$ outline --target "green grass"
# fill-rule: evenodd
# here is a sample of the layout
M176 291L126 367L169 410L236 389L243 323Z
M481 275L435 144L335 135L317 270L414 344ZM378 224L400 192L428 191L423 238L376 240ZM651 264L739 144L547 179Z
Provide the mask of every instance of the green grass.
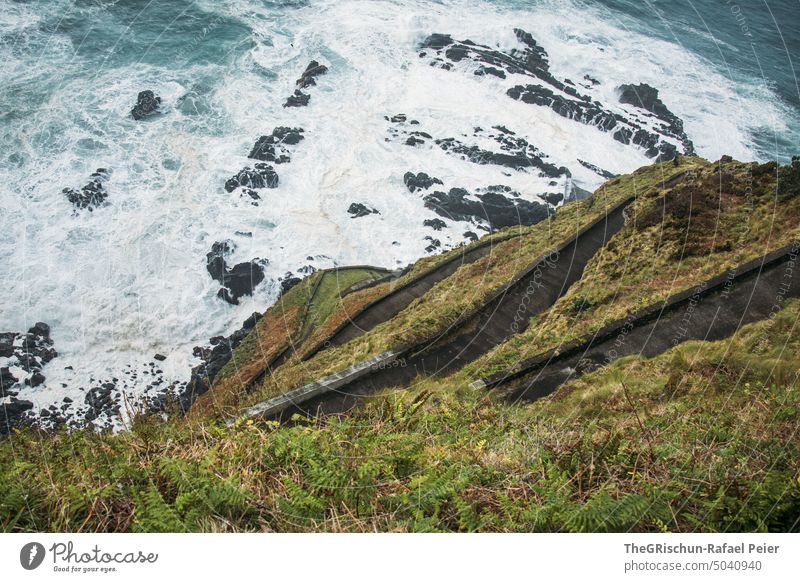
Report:
M788 300L774 318L743 327L735 336L719 342L686 342L655 358L626 357L564 386L548 398L526 405L505 401L503 391L470 390L471 378L557 344L779 246L798 235L800 163L783 168L686 158L676 167L671 163L652 166L608 182L590 200L564 206L552 220L521 230L521 237L498 244L497 252L457 271L393 319L348 344L325 351L303 364L293 357L252 394L240 388L278 351L295 341L305 350L358 308L392 289L390 282L339 297L347 281L328 272L310 276L270 308L187 420L137 416L130 431L118 434L20 432L0 443L0 530L13 531L799 531L800 521L800 300ZM218 419L265 395L294 386L403 341L427 335L477 303L535 257L560 242L615 202L636 193L627 225L588 266L584 278L529 328L470 366L444 379L422 379L412 389L380 394L349 415L288 427L248 420L227 428ZM409 280L444 257L425 259L401 279ZM694 173L690 181L664 186L665 179L686 169ZM309 309L305 310L316 282L320 285Z
M473 377L485 376L506 369L522 359L556 348L565 343L596 331L606 324L621 319L638 310L657 303L676 293L692 288L706 280L800 239L800 195L782 196L778 190L774 172L769 172L770 164L758 165L730 161L721 165L711 164L696 168L683 180L669 188L652 191L641 196L629 210L625 227L590 260L582 276L552 308L534 317L525 331L510 338L503 344L465 369L464 373Z
M279 368L240 403L245 406L298 387L317 378L325 376L388 350L436 336L448 328L461 316L477 308L495 291L537 258L576 234L580 229L602 216L611 207L631 196L655 196L661 191L663 182L678 173L713 167L709 162L696 157L682 157L677 164L670 162L644 167L631 174L608 181L590 199L561 206L551 219L529 227L513 229L521 236L498 243L491 254L460 268L451 276L440 282L393 318L344 345L323 351L308 361L291 360ZM436 262L425 262L426 269ZM341 321L341 317L332 316L333 320ZM421 272L415 267L413 273Z
M303 328L304 336L323 326L334 311L342 305L343 294L357 283L369 280L373 281L379 279L387 274L385 270L364 268L345 268L324 271L311 303Z
M476 392L454 381L430 383L411 391L388 394L344 419L282 429L272 423L241 423L229 429L214 423L186 424L139 418L131 431L116 435L77 432L53 437L24 432L0 444L0 530L9 531L791 531L800 528L800 393L798 386L800 363L800 301L792 300L773 321L746 326L732 340L686 343L654 359L628 358L573 383L550 398L527 406L507 404L490 393Z

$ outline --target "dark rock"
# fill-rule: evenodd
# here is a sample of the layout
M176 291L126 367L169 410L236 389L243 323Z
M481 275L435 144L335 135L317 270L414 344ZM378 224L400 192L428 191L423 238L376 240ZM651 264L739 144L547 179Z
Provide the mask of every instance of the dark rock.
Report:
M473 242L477 241L479 238L477 234L471 231L465 231L463 234L464 237Z
M686 154L693 154L693 145L684 132L681 120L675 116L658 100L657 91L646 85L622 86L623 99L651 112L667 123L666 127L651 132L640 127L637 123L607 109L587 95L581 94L570 80L560 81L551 73L547 53L535 40L530 33L520 29L514 29L521 48L503 52L468 40L454 41L449 35L433 34L423 42L421 57L431 59L430 64L448 70L452 69L452 63L469 59L479 66L473 71L477 75L493 74L504 78L507 74L524 75L535 80L535 84L518 85L507 90L507 95L511 98L535 105L547 107L566 118L597 127L601 131L610 132L624 126L626 132L615 134L615 138L623 143L637 145L645 149L647 155L660 160L671 159L678 148L662 139L665 135L679 140ZM587 75L584 79L594 84L599 82Z
M523 139L500 132L500 133L487 135L498 143L501 151L497 152L484 149L477 146L469 146L453 138L439 139L435 142L442 150L455 155L459 155L464 159L480 165L492 164L510 168L519 171L534 169L538 170L541 175L552 177L569 176L569 171L563 167L558 167L545 160L545 156L534 146Z
M577 159L579 163L588 169L601 176L607 179L617 177L617 175L601 168L595 165L580 159Z
M442 181L423 172L415 174L412 172L407 172L404 176L404 182L410 192L414 192L418 190L427 189L436 184L443 185Z
M588 199L593 194L585 189L579 187L573 182L572 182L568 193L565 199L566 202Z
M367 206L361 203L352 203L349 207L347 211L351 216L351 218L357 218L367 216L371 214L381 214L378 210Z
M642 84L634 85L626 84L619 87L620 93L619 102L625 104L630 104L654 113L659 117L672 115L668 109L660 99L658 90L646 84Z
M235 245L230 241L214 242L211 250L207 255L207 269L212 278L220 283L224 287L217 292L219 297L232 304L238 304L238 299L245 295L251 295L253 290L264 278L264 269L262 263L258 258L249 262L236 264L232 269L227 266L227 258L235 249Z
M433 252L441 247L441 241L427 235L424 239L430 241L430 243L425 249L426 252L429 253Z
M297 87L304 88L311 86L316 85L316 77L327 73L328 68L315 60L312 60L296 83Z
M11 396L15 396L19 393L15 390L11 389L17 384L18 380L10 371L8 367L4 367L0 369L0 398Z
M514 99L527 103L547 107L563 117L571 119L587 125L593 125L604 131L609 131L625 120L622 116L606 110L594 102L579 101L567 98L541 85L528 84L524 86L518 85L508 89L507 95Z
M497 125L499 126L493 126L493 129L495 129L507 135L515 135L515 132L502 125Z
M300 107L307 106L310 100L310 95L306 94L299 90L295 90L294 94L287 98L287 100L282 107Z
M157 111L161 102L161 98L155 95L153 91L149 90L146 90L139 93L137 97L137 102L131 112L132 117L136 120L140 120Z
M300 128L278 127L273 130L272 135L261 136L257 141L248 156L249 158L264 161L278 163L288 163L291 159L288 150L286 146L295 145L305 138L303 135L304 130Z
M429 48L439 50L452 44L453 44L453 40L450 35L435 33L427 37L420 46L420 48Z
M218 282L223 283L224 275L226 271L226 265L225 258L231 254L235 249L235 244L231 241L218 242L213 243L211 251L207 255L207 269L212 278Z
M85 418L86 422L91 422L97 419L102 415L114 416L119 413L120 407L113 398L113 393L116 387L113 383L105 383L100 386L95 387L91 389L86 393L84 401L89 408L85 414Z
M294 94L289 97L283 106L286 107L300 107L307 106L310 100L310 95L300 90L315 85L317 76L327 73L328 68L314 60L309 63L309 64L301 76L296 82L297 89L295 89Z
M261 201L261 196L255 191L246 187L242 192L240 196L242 197L246 196L250 198L251 203L255 206L258 206L258 201ZM241 234L238 232L237 230L237 234ZM246 234L242 236L247 236ZM252 233L249 234L252 236Z
M42 322L38 322L28 330L28 333L47 339L51 338L50 337L50 328L48 324Z
M481 195L477 195L478 200L471 199L469 192L463 189L453 188L447 193L437 191L424 197L425 205L443 217L460 221L469 221L475 219L487 220L492 230L515 225L531 225L547 218L551 212L548 206L535 202L519 199L510 199L500 194L491 192Z
M637 85L626 84L619 86L620 96L620 103L632 105L652 113L658 118L667 123L669 134L680 140L684 148L684 154L691 155L695 152L691 141L685 133L682 120L668 109L659 97L659 91L648 84L641 83ZM668 153L661 150L662 159L671 159L675 156L667 157Z
M289 272L281 279L280 288L280 295L282 296L292 288L298 284L302 281L302 279L293 275L293 274Z
M238 187L245 187L253 189L266 188L277 188L279 181L278 175L274 170L272 166L264 163L256 163L253 169L247 167L243 169L236 175L225 182L225 191L232 192Z
M554 206L561 202L564 198L564 195L561 193L544 193L543 197L545 201Z
M158 361L162 361L166 360L166 356L158 353L154 355L153 358Z
M427 219L423 221L423 226L430 227L437 231L439 231L448 225L444 221L438 218L434 219Z
M0 357L11 357L14 353L14 342L18 334L13 332L5 332L0 334Z
M486 67L482 66L474 71L474 75L479 76L492 75L503 79L507 78L505 72L501 70L494 67Z
M33 403L28 401L12 399L11 401L0 404L0 435L8 435L13 428L20 428L29 423L27 414L33 407Z
M91 211L106 204L108 193L105 183L110 176L109 172L103 168L98 168L90 177L90 181L79 190L71 188L66 188L62 191L70 202L78 209L87 209Z
M223 284L229 289L233 302L238 303L238 299L245 295L251 295L255 287L263 281L264 277L264 271L263 267L257 259L246 263L240 263L236 265L226 273Z
M22 334L11 332L0 333L0 356L8 358L8 365L0 369L0 386L7 395L12 395L8 390L19 382L11 373L9 368L15 366L32 375L25 380L24 384L30 386L39 386L46 378L41 372L43 366L59 355L53 347L53 342L49 334L50 328L46 323L38 322L28 333Z
M46 379L44 375L37 371L30 377L25 380L25 384L34 387L41 385Z
M249 317L245 319L242 325L242 329L249 332L253 329L257 323L263 316L263 314L257 312L253 312Z

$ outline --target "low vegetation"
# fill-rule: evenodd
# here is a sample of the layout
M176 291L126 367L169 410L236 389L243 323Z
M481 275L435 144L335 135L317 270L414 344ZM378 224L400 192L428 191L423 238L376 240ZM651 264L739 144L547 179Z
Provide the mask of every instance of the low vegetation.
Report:
M444 259L424 259L400 279L347 293L354 283L383 275L367 269L314 274L291 290L267 312L187 419L138 416L128 431L115 434L80 431L50 435L26 429L0 443L0 528L4 531L604 531L799 531L800 521L800 300L787 300L774 318L745 326L725 341L683 343L655 358L626 357L571 382L547 398L528 404L507 401L502 391L472 390L469 380L588 331L797 238L800 225L800 160L788 167L684 158L609 181L589 200L564 206L551 220L517 231L485 258L461 268L391 320L343 346L324 351L304 363L298 358L357 309ZM633 193L637 197L622 231L589 264L582 280L524 331L468 367L445 378L422 378L413 388L382 393L346 416L297 421L292 427L257 421L222 422L231 411L394 346L439 332L533 260ZM288 347L292 355L261 383L252 384L267 364Z

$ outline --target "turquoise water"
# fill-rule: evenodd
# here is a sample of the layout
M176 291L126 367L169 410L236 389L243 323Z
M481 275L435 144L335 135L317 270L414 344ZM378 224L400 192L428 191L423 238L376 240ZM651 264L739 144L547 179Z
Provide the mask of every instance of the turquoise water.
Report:
M585 4L595 7L601 6L609 18L618 18L636 30L647 30L665 40L677 43L703 58L746 91L771 93L786 106L787 126L785 131L775 131L768 127L754 128L753 135L757 150L762 157L785 162L798 152L800 97L796 66L800 65L800 4L791 0L764 2L739 2L731 0L680 0L637 2L626 0L593 0Z

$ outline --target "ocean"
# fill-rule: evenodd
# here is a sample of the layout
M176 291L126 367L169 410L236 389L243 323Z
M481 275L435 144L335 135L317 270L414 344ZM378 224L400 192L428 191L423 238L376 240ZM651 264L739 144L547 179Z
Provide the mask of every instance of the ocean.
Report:
M618 175L652 162L641 148L625 145L604 131L506 96L509 79L477 74L464 63L446 71L420 56L420 43L434 32L508 52L520 46L515 27L529 32L546 53L553 76L574 81L596 102L617 112L619 85L643 82L655 87L702 157L785 162L797 152L800 100L793 64L800 56L798 4L789 0L754 5L725 0L663 1L594 0L524 1L320 0L316 1L196 0L4 0L0 5L0 172L0 253L5 293L0 305L0 331L23 332L39 320L48 323L58 356L43 367L45 382L19 390L38 409L72 398L77 415L89 388L110 383L133 402L151 385L155 367L164 386L187 381L195 359L192 348L236 329L253 311L263 311L277 298L282 278L336 265L369 264L393 269L464 242L465 223L450 220L435 236L441 247L430 251L431 229L422 222L433 215L404 185L404 173L424 171L446 185L476 192L502 183L522 199L541 202L547 193L596 188L605 179L578 160ZM392 116L411 117L428 136L477 140L477 128L507 128L568 173L553 178L490 164L472 163L430 144L413 148L394 138ZM281 126L303 128L303 141L291 147L291 161L274 166L281 178L277 188L260 191L260 202L223 188L227 180L254 161L246 158L257 138ZM206 267L207 255L217 241L232 241L232 263L260 259L265 279L235 306L221 300ZM99 167L109 171L106 202L91 211L74 208L62 190L81 188ZM312 59L329 68L308 91L308 107L283 107L298 78ZM151 90L162 99L158 113L138 122L129 114L142 90ZM348 208L356 202L379 211L354 219ZM0 358L20 381L29 373ZM154 366L154 353L167 357Z

